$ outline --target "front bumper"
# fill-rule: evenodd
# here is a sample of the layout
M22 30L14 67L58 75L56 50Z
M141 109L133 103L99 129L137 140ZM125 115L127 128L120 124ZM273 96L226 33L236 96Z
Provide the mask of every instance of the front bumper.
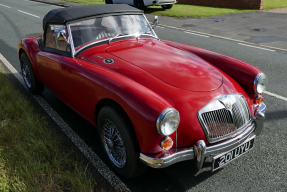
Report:
M144 0L145 7L146 6L147 6L157 5L155 6L164 5L174 4L178 2L175 0Z
M211 156L215 156L219 154L227 152L239 146L246 141L257 136L261 133L263 126L263 121L265 117L266 106L264 103L259 106L256 117L252 123L239 135L233 138L221 143L207 147L205 142L202 140L198 141L194 147L177 149L171 149L163 153L160 157L153 155L146 154L140 153L140 160L145 164L151 167L156 168L163 168L171 165L181 161L190 160L196 158L197 162L197 167L198 169L202 168L203 163L206 158Z

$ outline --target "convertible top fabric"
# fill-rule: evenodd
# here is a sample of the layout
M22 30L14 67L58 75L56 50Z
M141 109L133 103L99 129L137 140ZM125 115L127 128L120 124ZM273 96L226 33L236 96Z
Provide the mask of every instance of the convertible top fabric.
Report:
M98 15L112 13L125 13L132 12L141 13L144 11L135 8L128 5L122 4L102 4L100 5L89 5L70 7L66 8L54 9L47 13L43 20L43 29L45 29L45 27L48 23L57 24L64 24L70 21Z

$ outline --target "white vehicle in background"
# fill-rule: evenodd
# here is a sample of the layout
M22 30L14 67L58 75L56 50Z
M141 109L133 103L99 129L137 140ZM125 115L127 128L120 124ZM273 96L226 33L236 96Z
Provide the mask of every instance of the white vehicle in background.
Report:
M131 5L139 9L144 10L148 7L146 6L160 6L164 9L171 9L173 6L173 4L177 3L177 0L105 0L105 3L108 4L126 4Z

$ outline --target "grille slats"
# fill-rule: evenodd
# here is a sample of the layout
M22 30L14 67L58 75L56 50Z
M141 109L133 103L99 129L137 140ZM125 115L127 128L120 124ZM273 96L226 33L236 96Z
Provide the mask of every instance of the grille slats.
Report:
M240 129L249 122L251 118L249 108L245 99L242 95L235 103L233 103L231 111L228 110L224 108L212 111L206 112L201 114L202 119L204 122L209 133L209 137L212 139L216 139L230 134Z

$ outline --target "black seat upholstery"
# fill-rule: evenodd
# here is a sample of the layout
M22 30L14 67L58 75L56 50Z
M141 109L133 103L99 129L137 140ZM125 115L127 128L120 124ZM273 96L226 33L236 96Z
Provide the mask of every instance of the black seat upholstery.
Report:
M73 37L74 48L75 47L76 47L80 46L84 44L83 39L80 37L77 36Z

